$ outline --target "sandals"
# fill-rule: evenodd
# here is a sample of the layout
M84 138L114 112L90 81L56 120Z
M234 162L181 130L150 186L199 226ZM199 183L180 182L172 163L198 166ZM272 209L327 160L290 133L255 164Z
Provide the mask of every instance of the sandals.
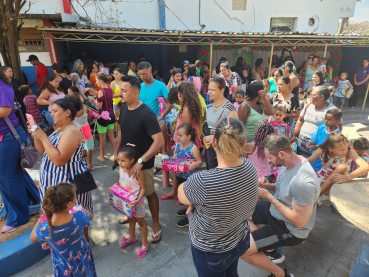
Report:
M125 247L130 244L138 241L138 240L137 236L136 239L132 241L126 241L128 240L124 237L122 237L122 242L120 243L120 247Z
M149 244L147 248L143 246L142 246L138 252L137 251L137 256L138 258L142 258L145 257L148 251ZM146 253L144 254L141 253L144 252L146 251Z
M155 240L156 241L151 241L152 244L156 244L160 242L162 238L162 234L158 240L156 240L156 238L157 236L162 233L162 229L160 225L159 224L160 228L159 233L158 231L155 235L154 232L152 235Z
M123 221L123 223L121 218L118 223L121 224L125 224L129 223L129 220L127 216L127 221Z
M173 200L178 200L178 197L177 196L175 197L168 196L169 193L167 193L161 196L160 197L161 200L170 200L175 199Z

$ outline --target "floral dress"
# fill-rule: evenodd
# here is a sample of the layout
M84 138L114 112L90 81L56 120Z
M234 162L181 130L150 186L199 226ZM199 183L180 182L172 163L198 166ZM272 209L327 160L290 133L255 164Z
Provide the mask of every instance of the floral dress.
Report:
M186 148L182 150L180 148L181 143L178 143L176 148L177 158L195 159L191 153L191 151L192 147L196 144L192 143ZM197 172L197 169L192 170L194 171L180 172L176 172L176 175L180 178L187 179L192 175Z
M352 161L352 159L347 155L343 158L336 156L337 157L332 157L327 154L323 152L320 157L323 163L322 169L319 171L317 173L319 179L321 184L328 179L328 178L333 172L338 165L341 164L345 165L347 168L347 172L349 172ZM325 155L328 155L328 160L325 164L324 159Z

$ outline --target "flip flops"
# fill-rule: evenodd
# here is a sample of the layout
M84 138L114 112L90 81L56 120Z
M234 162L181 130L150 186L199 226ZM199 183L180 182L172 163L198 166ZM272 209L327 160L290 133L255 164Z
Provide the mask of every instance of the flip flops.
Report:
M156 244L160 242L162 238L162 235L160 237L157 241L156 238L159 234L163 234L162 233L162 229L160 225L159 224L160 228L160 231L155 234L154 233L152 234L155 240L156 241L151 241L152 244Z
M176 197L170 197L169 198L168 193L165 194L161 196L160 197L161 200L170 200L175 199L173 200L178 200L178 199L177 195Z
M105 162L107 160L105 159L103 160L97 157L98 160L102 162Z
M143 246L142 246L138 252L137 251L137 256L138 258L142 258L145 257L148 251L149 246L149 244L147 248ZM141 253L144 252L146 251L146 253L144 254Z
M118 223L121 224L125 224L129 223L129 220L122 222L122 219L120 219ZM128 219L128 218L127 217L127 219Z
M125 247L130 244L138 241L138 240L137 236L136 239L132 241L126 241L128 240L124 237L122 237L122 242L120 243L120 247Z

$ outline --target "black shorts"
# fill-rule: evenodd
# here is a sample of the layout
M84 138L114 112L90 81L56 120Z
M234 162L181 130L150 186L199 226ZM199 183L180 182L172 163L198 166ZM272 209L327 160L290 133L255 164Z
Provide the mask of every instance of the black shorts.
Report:
M261 201L257 203L254 213L253 212L252 218L253 222L258 225L260 224L264 224L266 225L256 230L251 233L254 240L257 248L259 252L270 250L283 246L292 246L297 245L302 243L305 239L298 238L293 235L286 226L285 222L281 220L276 219L271 215L270 210L271 203L268 201Z

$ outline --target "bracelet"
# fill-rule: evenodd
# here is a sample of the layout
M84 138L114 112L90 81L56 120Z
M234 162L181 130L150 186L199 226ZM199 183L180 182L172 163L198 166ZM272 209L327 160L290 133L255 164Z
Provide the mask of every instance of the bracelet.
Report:
M194 161L196 164L196 169L198 166L198 162L196 160Z
M350 182L351 179L349 175L350 174L346 174L348 177Z

